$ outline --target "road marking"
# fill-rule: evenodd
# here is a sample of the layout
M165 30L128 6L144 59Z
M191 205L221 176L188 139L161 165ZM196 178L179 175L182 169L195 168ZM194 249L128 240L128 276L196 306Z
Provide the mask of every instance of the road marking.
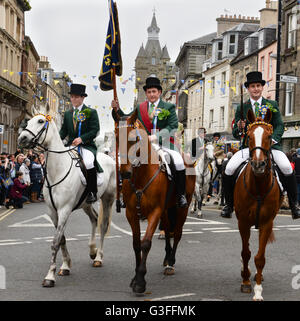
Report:
M117 230L121 232L130 236L132 236L132 233L125 230L119 227L112 222L111 221L111 226L115 228Z
M285 228L292 227L300 227L300 225L278 225L277 227L277 225L274 227L279 228L284 228L287 227Z
M213 231L210 232L214 233L228 233L239 232L239 230L217 230Z
M288 228L288 230L293 231L295 231L300 230L300 228Z
M7 212L3 213L0 219L0 221L4 220L6 217L10 215L16 211L16 209L10 209L12 210L8 210L8 214Z
M193 217L187 217L187 218L198 221L198 223L186 222L184 223L187 224L195 224L212 225L227 225L230 223L225 223L217 221L201 219Z
M16 240L0 240L0 243L11 242L19 242L23 240L18 239Z
M53 239L53 236L48 236L50 237L42 237L32 238L35 240L42 240Z
M188 293L184 294L170 296L167 296L159 298L155 298L147 300L143 300L146 301L158 301L171 299L175 299L179 298L193 296L197 294L195 293Z
M54 226L51 219L47 214L42 214L44 215L41 215L32 219L27 220L19 222L9 226L10 227L54 227ZM37 220L41 220L39 219L44 219L49 223L29 223Z
M226 230L231 228L227 227L218 227L220 228L214 227L216 228L203 228L201 229L205 231L218 230Z
M33 243L28 241L26 242L14 242L4 243L0 243L0 246L15 245L22 245L27 244L31 244Z

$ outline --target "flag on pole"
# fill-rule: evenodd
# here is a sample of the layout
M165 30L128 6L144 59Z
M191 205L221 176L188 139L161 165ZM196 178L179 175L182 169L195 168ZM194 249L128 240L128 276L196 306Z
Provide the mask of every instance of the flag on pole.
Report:
M109 8L109 12L110 16L107 35L106 40L103 60L100 74L99 78L100 84L100 88L105 91L112 90L113 88L113 68L115 68L115 72L117 76L121 76L122 74L121 44L119 26L117 8L116 4L111 0L108 1Z

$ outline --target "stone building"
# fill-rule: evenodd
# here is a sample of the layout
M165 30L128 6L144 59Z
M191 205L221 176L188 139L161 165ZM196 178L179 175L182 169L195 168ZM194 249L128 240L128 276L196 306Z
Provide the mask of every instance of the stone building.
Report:
M298 77L298 83L280 83L279 100L279 106L282 113L282 117L285 124L286 130L283 136L282 142L283 150L286 152L294 147L298 148L298 144L300 141L300 132L299 128L300 122L300 108L299 104L300 98L300 91L299 87L300 81L300 70L299 66L300 60L300 49L299 45L300 43L299 20L299 6L297 0L286 0L282 2L282 20L281 41L280 64L280 74Z
M146 97L143 88L146 79L150 76L154 76L158 78L162 81L166 77L167 69L167 65L170 60L169 54L166 45L162 49L161 47L159 39L160 28L158 27L156 17L154 12L151 24L148 29L148 38L145 48L143 44L140 48L137 56L135 61L136 81L137 97L135 103L135 105L145 101Z
M19 121L21 114L25 111L28 100L27 85L22 77L23 57L25 55L23 46L25 34L24 25L24 13L31 8L27 0L0 0L0 88L0 124L4 126L4 134L0 136L0 150L11 153L15 151L18 132Z

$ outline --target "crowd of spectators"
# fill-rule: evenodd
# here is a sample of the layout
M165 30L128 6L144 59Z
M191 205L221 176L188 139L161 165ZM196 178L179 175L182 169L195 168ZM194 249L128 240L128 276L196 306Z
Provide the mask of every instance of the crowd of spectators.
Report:
M43 154L36 154L31 150L24 154L21 149L17 149L16 154L10 154L3 152L0 155L0 206L4 206L8 209L12 206L15 208L22 208L24 203L38 203L43 201L42 189L44 178L43 172L44 156Z

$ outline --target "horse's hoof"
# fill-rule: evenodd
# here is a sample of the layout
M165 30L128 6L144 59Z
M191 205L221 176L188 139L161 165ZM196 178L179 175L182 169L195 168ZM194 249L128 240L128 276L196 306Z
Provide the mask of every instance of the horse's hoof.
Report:
M132 288L134 293L137 294L144 294L145 290L146 290L146 286L144 285L138 285L136 282Z
M96 258L97 254L97 253L93 254L90 254L90 258L93 260Z
M251 284L241 284L241 292L244 293L250 293L252 292L252 288Z
M165 270L164 271L164 275L170 276L175 274L175 268L170 266L166 266Z
M55 286L55 281L51 280L47 280L45 279L42 284L43 287L47 288L51 288Z
M93 263L93 267L97 268L102 267L102 262L100 261L96 261Z
M59 276L69 276L70 274L70 270L64 269L60 269L60 271L58 273Z

